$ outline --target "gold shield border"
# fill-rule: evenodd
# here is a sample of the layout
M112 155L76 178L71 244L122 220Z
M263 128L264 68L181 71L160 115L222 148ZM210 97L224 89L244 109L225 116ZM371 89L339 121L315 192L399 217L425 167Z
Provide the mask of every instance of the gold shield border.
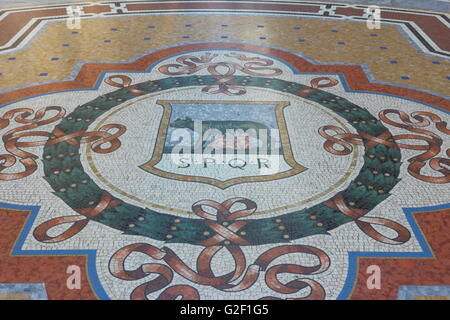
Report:
M291 147L286 122L284 116L283 109L291 104L290 102L282 101L227 101L205 100L158 100L155 102L163 107L163 115L161 120L155 147L151 160L138 167L148 172L162 177L181 181L198 182L213 185L221 189L225 189L233 185L250 182L261 182L282 179L293 176L308 169L297 163L294 158ZM162 157L172 109L172 103L199 104L275 104L275 114L280 133L281 142L284 159L291 169L277 174L262 176L254 176L234 178L222 181L212 178L177 174L164 171L153 167L160 162Z

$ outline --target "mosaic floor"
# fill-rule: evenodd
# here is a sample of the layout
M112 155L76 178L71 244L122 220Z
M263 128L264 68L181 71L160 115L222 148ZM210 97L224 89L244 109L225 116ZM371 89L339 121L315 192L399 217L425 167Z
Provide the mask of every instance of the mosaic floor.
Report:
M450 299L450 130L447 124L450 118L450 20L447 12L382 6L378 12L361 3L310 1L164 1L92 2L0 9L0 262L0 299L298 299Z

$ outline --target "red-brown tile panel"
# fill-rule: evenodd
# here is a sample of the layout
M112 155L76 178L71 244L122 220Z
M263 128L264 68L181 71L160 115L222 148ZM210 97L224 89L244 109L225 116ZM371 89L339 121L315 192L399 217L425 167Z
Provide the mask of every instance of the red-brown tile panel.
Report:
M7 15L4 19L0 21L0 46L4 45L12 38L33 18L47 17L63 15L67 15L66 8L54 8L52 9L39 10L31 11L24 11L11 13Z
M83 6L83 12L87 14L96 13L107 13L111 12L111 7L106 5L94 5L92 6Z
M350 299L359 300L371 300L396 299L399 286L406 285L429 286L450 286L450 236L449 232L450 228L450 208L436 211L415 213L414 216L428 243L436 258L416 258L412 259L404 258L359 258L359 265L356 282ZM369 265L378 265L381 270L381 289L368 289L366 283L368 275L366 271Z
M318 12L321 7L317 5L287 4L253 3L247 3L231 2L227 3L203 2L181 2L177 3L144 3L126 4L129 11L150 10L154 11L163 10L207 9L228 10L262 10L277 11L300 12Z
M388 11L382 11L381 14L382 19L392 19L408 21L415 22L418 26L421 29L443 50L450 51L450 47L449 28L444 25L437 17L428 15L424 15L407 13L403 13Z
M0 208L0 283L44 283L46 290L49 299L64 299L77 300L98 299L93 292L87 277L87 256L12 256L11 252L22 229L29 215L28 211L5 210ZM81 271L81 288L73 290L68 289L66 284L67 278L71 275L66 273L67 267L71 265L76 265L80 267Z

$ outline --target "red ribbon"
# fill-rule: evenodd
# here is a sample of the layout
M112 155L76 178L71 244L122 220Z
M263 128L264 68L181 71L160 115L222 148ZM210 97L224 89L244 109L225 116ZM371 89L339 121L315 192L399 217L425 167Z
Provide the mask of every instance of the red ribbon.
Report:
M242 245L248 245L249 243L243 238L236 233L249 222L243 221L234 221L237 219L253 214L256 210L256 203L250 200L243 198L233 198L221 203L210 200L204 200L196 202L192 207L193 212L197 215L207 220L206 223L210 228L216 232L216 235L199 243L200 245L209 246L219 244L227 240L231 243ZM237 203L245 204L246 209L236 211L232 213L230 212L230 208ZM216 210L216 215L208 213L203 210L203 206L207 206Z
M161 249L146 243L136 243L121 248L111 258L109 268L112 275L123 280L139 280L151 274L158 274L156 278L136 287L131 294L131 299L141 300L147 299L147 295L162 289L169 285L173 278L173 271L194 283L214 287L219 290L235 292L250 288L258 280L260 272L266 270L265 281L270 288L278 293L287 294L295 293L307 287L311 288L310 295L299 299L324 299L325 291L319 283L310 279L297 279L284 284L278 280L278 274L287 273L306 275L322 273L328 269L330 264L330 259L324 252L314 247L298 245L286 245L273 248L268 250L257 258L255 262L246 269L245 257L239 246L229 246L235 263L235 269L231 272L221 276L216 276L212 270L211 263L214 256L222 247L218 246L206 247L197 258L197 272L192 269L170 249L165 247ZM312 255L319 259L315 266L303 266L292 264L280 264L267 268L274 260L284 255L294 253L303 253ZM185 299L199 299L197 289L187 285L173 286L166 289L159 295L158 299L168 299L180 296ZM155 260L164 261L167 265L159 263L148 263L140 265L137 269L125 269L126 258L134 252L140 252ZM244 277L236 284L230 283L240 277ZM262 299L269 299L274 297L266 297Z
M129 77L124 75L114 75L105 79L105 83L114 87L120 88L124 88L134 96L138 96L143 95L149 93L148 91L137 89L136 85L131 85L132 81L133 80ZM121 81L120 83L114 80L115 79L120 79Z
M310 82L311 87L306 87L294 93L296 95L300 96L304 98L308 98L309 94L320 91L318 89L318 88L331 87L336 86L339 82L338 80L329 78L330 77L319 77L312 79ZM324 81L328 81L325 83L320 83Z
M107 191L104 191L100 200L94 207L83 208L76 211L82 215L58 217L47 221L35 228L33 235L36 240L47 243L54 243L66 240L77 234L84 229L90 220L92 218L103 212L105 209L109 209L120 204L118 200L113 199ZM57 226L69 223L73 223L67 230L56 236L47 235L49 230Z
M281 69L270 67L274 62L269 59L265 59L257 57L248 57L242 54L225 55L228 57L232 57L242 61L248 61L242 66L237 63L228 61L216 62L211 62L218 55L212 55L208 53L200 58L192 55L187 55L179 57L175 60L180 64L167 64L160 67L159 71L164 74L169 75L176 75L193 74L203 69L205 69L217 79L214 83L203 88L202 91L207 93L214 94L222 93L228 95L243 95L247 91L242 87L237 85L233 81L236 77L234 76L237 70L249 75L256 76L276 76L282 73ZM218 70L219 66L227 69L225 73L220 73ZM261 72L259 71L272 71L270 72Z
M344 214L355 221L356 225L367 235L373 239L388 244L398 245L407 242L411 237L409 230L400 224L389 219L374 217L367 217L363 216L369 211L350 207L345 202L342 193L338 193L324 204L333 209L337 209ZM372 224L383 226L395 231L397 233L397 237L393 238L386 237L375 229Z
M101 153L109 153L115 151L122 145L118 138L126 131L126 127L118 124L110 124L102 126L98 131L88 132L81 130L74 133L66 134L56 127L53 132L41 131L29 131L48 124L53 123L63 118L66 112L64 108L57 106L51 106L37 110L32 119L27 119L35 112L31 109L27 108L19 108L6 112L0 120L0 129L5 128L9 125L12 119L25 125L9 130L5 133L2 138L5 148L10 154L6 154L0 155L0 180L14 180L21 179L30 175L37 170L37 164L36 159L39 157L23 149L26 148L48 145L54 145L62 142L66 142L77 148L83 143L93 142L91 148L94 152ZM23 172L11 173L2 173L5 169L13 167L17 162L17 158L24 167ZM34 138L39 137L45 138L39 141L24 141L22 140L30 137ZM56 111L57 114L46 119L42 119L51 111ZM114 133L110 133L111 130L118 130ZM76 137L82 137L78 141ZM105 144L109 147L104 148Z
M393 109L386 109L379 113L380 120L387 124L413 132L415 134L400 134L393 136L387 131L376 137L363 132L356 134L347 133L341 128L334 126L324 126L319 129L319 134L327 140L324 143L324 149L333 154L338 155L346 155L352 152L353 149L352 144L363 144L361 140L366 139L364 146L367 150L381 144L394 148L398 148L412 150L419 150L424 152L409 159L408 170L409 174L422 181L434 183L446 183L450 182L450 171L444 165L450 166L450 158L437 157L441 150L443 139L433 132L422 128L429 126L433 122L438 130L446 135L450 135L450 130L446 127L447 123L441 120L441 118L430 112L414 112L410 115L418 122L411 121L409 115L404 112ZM443 176L430 176L420 173L427 163L434 171L438 172ZM425 144L411 144L401 143L402 140L412 140L425 142ZM402 122L396 122L388 117L389 114L397 114ZM344 148L340 150L334 149L337 144ZM445 154L450 157L450 149L446 149ZM326 132L332 129L335 133L331 135ZM427 119L424 117L429 117L431 122Z
M156 278L141 285L134 289L131 295L131 299L147 299L147 295L164 288L170 284L173 278L173 271L192 282L201 285L211 286L222 291L235 292L248 289L258 280L260 272L266 270L265 282L274 291L285 294L295 293L304 288L311 287L311 295L299 299L322 299L326 296L323 287L315 281L308 279L297 279L284 284L278 280L278 274L287 273L306 275L322 273L328 269L330 264L330 259L324 252L314 247L298 245L285 245L269 249L258 257L255 262L247 267L245 255L239 245L247 245L247 241L236 234L247 222L235 220L250 215L256 211L256 205L253 201L243 198L233 198L221 203L210 200L197 201L193 206L193 213L207 220L208 226L218 234L199 244L206 246L197 257L196 271L191 268L173 251L166 247L160 249L147 243L137 243L126 246L117 251L111 258L109 268L113 276L125 280L139 280L150 274L158 274ZM282 264L269 267L274 260L285 254L301 253L313 255L319 259L318 264L311 266L303 266L291 264ZM234 270L226 274L217 276L212 269L212 261L215 255L223 248L228 250L234 261ZM187 299L199 298L197 290L190 286L173 286L166 289L157 299L166 299L178 296ZM150 263L144 264L133 270L125 269L125 261L132 252L140 252L156 260L163 261L168 264ZM243 204L245 208L231 212L231 208L237 204ZM213 208L217 213L212 214L202 210L206 206ZM234 284L240 278L242 279Z

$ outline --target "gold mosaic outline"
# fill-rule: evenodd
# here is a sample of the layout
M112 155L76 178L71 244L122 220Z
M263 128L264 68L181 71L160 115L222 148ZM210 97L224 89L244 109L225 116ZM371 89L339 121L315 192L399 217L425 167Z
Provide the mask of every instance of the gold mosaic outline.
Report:
M107 180L98 170L92 156L91 143L86 143L86 157L91 170L100 181L112 190L119 194L144 205L147 205L154 208L176 213L185 214L192 214L192 212L187 210L179 209L157 204L140 198L120 189ZM323 191L309 198L287 205L267 210L258 211L254 213L256 215L273 213L284 210L295 208L318 199L341 186L350 176L353 172L356 166L359 155L359 151L358 146L355 146L351 162L349 168L337 182ZM133 105L144 100L152 98L159 95L177 91L191 90L198 87L191 87L187 88L178 88L161 92L132 101L116 109L98 123L95 128L96 131L112 116ZM290 98L294 97L299 99L303 103L309 104L316 109L327 114L327 115L340 124L346 133L351 133L351 132L344 122L333 114L316 105L305 99L301 99L300 97L287 94L271 89L265 88L252 88L252 89L277 93Z

